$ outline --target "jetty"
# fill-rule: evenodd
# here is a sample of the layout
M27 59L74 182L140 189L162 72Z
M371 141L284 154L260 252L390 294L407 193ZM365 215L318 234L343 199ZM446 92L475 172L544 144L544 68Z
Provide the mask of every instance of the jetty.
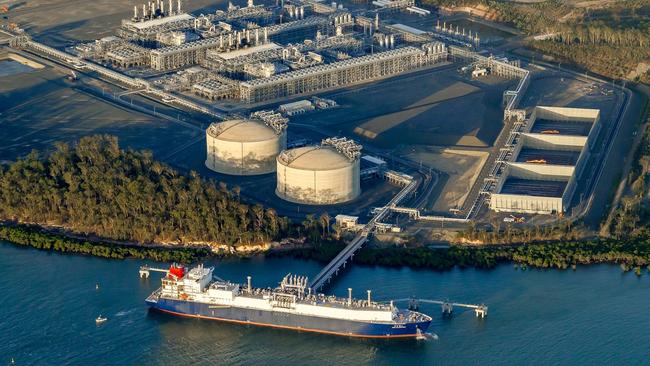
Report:
M378 223L388 215L397 204L410 194L414 192L420 182L411 179L398 194L391 199L386 206L373 209L373 217L339 254L322 269L310 282L309 287L315 292L321 290L325 285L329 283L334 276L338 275L339 271L346 266L347 262L352 260L354 255L366 242L370 234Z

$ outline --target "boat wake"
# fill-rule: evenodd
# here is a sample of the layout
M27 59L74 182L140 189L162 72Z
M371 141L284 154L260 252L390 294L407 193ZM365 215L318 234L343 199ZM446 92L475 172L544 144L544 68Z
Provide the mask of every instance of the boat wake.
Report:
M136 308L132 308L134 309L120 311L114 316L120 317L128 315L139 309Z
M415 338L418 340L426 341L433 340L435 340L434 341L439 339L438 335L434 333L421 333Z

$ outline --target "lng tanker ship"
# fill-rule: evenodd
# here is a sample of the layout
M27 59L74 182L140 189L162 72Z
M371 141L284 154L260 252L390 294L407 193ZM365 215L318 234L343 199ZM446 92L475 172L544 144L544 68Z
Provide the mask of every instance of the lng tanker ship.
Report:
M162 286L146 299L146 303L154 310L179 316L209 319L227 322L322 333L345 336L372 338L418 337L427 331L432 318L416 311L398 309L393 303L385 304L371 301L369 291L367 300L353 299L351 295L346 299L312 292L306 277L286 275L277 288L253 288L250 276L246 285L236 284L213 277L214 268L200 265L188 271L183 267L172 265L162 280Z

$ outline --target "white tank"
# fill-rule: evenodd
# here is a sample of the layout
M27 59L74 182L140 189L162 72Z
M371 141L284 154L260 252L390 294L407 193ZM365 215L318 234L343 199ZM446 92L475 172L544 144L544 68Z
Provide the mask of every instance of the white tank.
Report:
M277 132L262 121L254 119L237 119L211 124L206 132L207 156L205 164L209 169L221 173L233 175L251 175L266 174L275 171L276 165L276 158L280 152L286 148L286 130Z
M281 198L291 202L306 204L331 204L340 203L352 200L360 195L360 183L359 158L351 160L347 157L332 147L323 145L302 147L284 151L277 157L277 181L276 194Z

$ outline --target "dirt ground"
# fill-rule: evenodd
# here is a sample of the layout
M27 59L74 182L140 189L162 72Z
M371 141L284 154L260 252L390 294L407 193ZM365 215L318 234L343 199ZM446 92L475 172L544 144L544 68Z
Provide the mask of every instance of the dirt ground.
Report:
M47 150L51 149L56 141L72 142L83 136L95 134L110 134L118 136L122 147L151 150L156 158L163 156L176 147L203 134L199 131L145 114L131 111L76 89L73 84L65 80L64 74L50 67L46 67L40 70L0 77L0 142L0 160L11 161L30 152L32 149Z
M139 5L146 1L126 0L100 1L89 2L85 0L31 0L11 2L10 10L6 15L9 21L14 22L34 36L38 40L55 47L68 46L71 42L90 41L114 34L123 19L128 19L133 15L133 5ZM183 2L183 10L189 12L209 13L213 11L218 7L224 8L228 2L224 0L192 0ZM241 4L246 1L233 1L233 3Z
M393 148L409 145L424 145L486 147L491 146L503 126L501 105L502 93L507 87L508 81L487 78L483 80L472 80L459 75L455 65L419 72L349 90L329 94L325 96L336 101L341 107L316 114L301 115L293 119L297 123L327 126L329 130L352 136L366 143L382 148Z
M444 185L441 189L441 194L425 206L425 209L443 213L448 213L450 209L462 207L472 186L475 182L481 169L485 163L489 155L487 151L473 150L467 150L443 148L427 148L406 154L405 157L437 170L443 172L447 175Z

